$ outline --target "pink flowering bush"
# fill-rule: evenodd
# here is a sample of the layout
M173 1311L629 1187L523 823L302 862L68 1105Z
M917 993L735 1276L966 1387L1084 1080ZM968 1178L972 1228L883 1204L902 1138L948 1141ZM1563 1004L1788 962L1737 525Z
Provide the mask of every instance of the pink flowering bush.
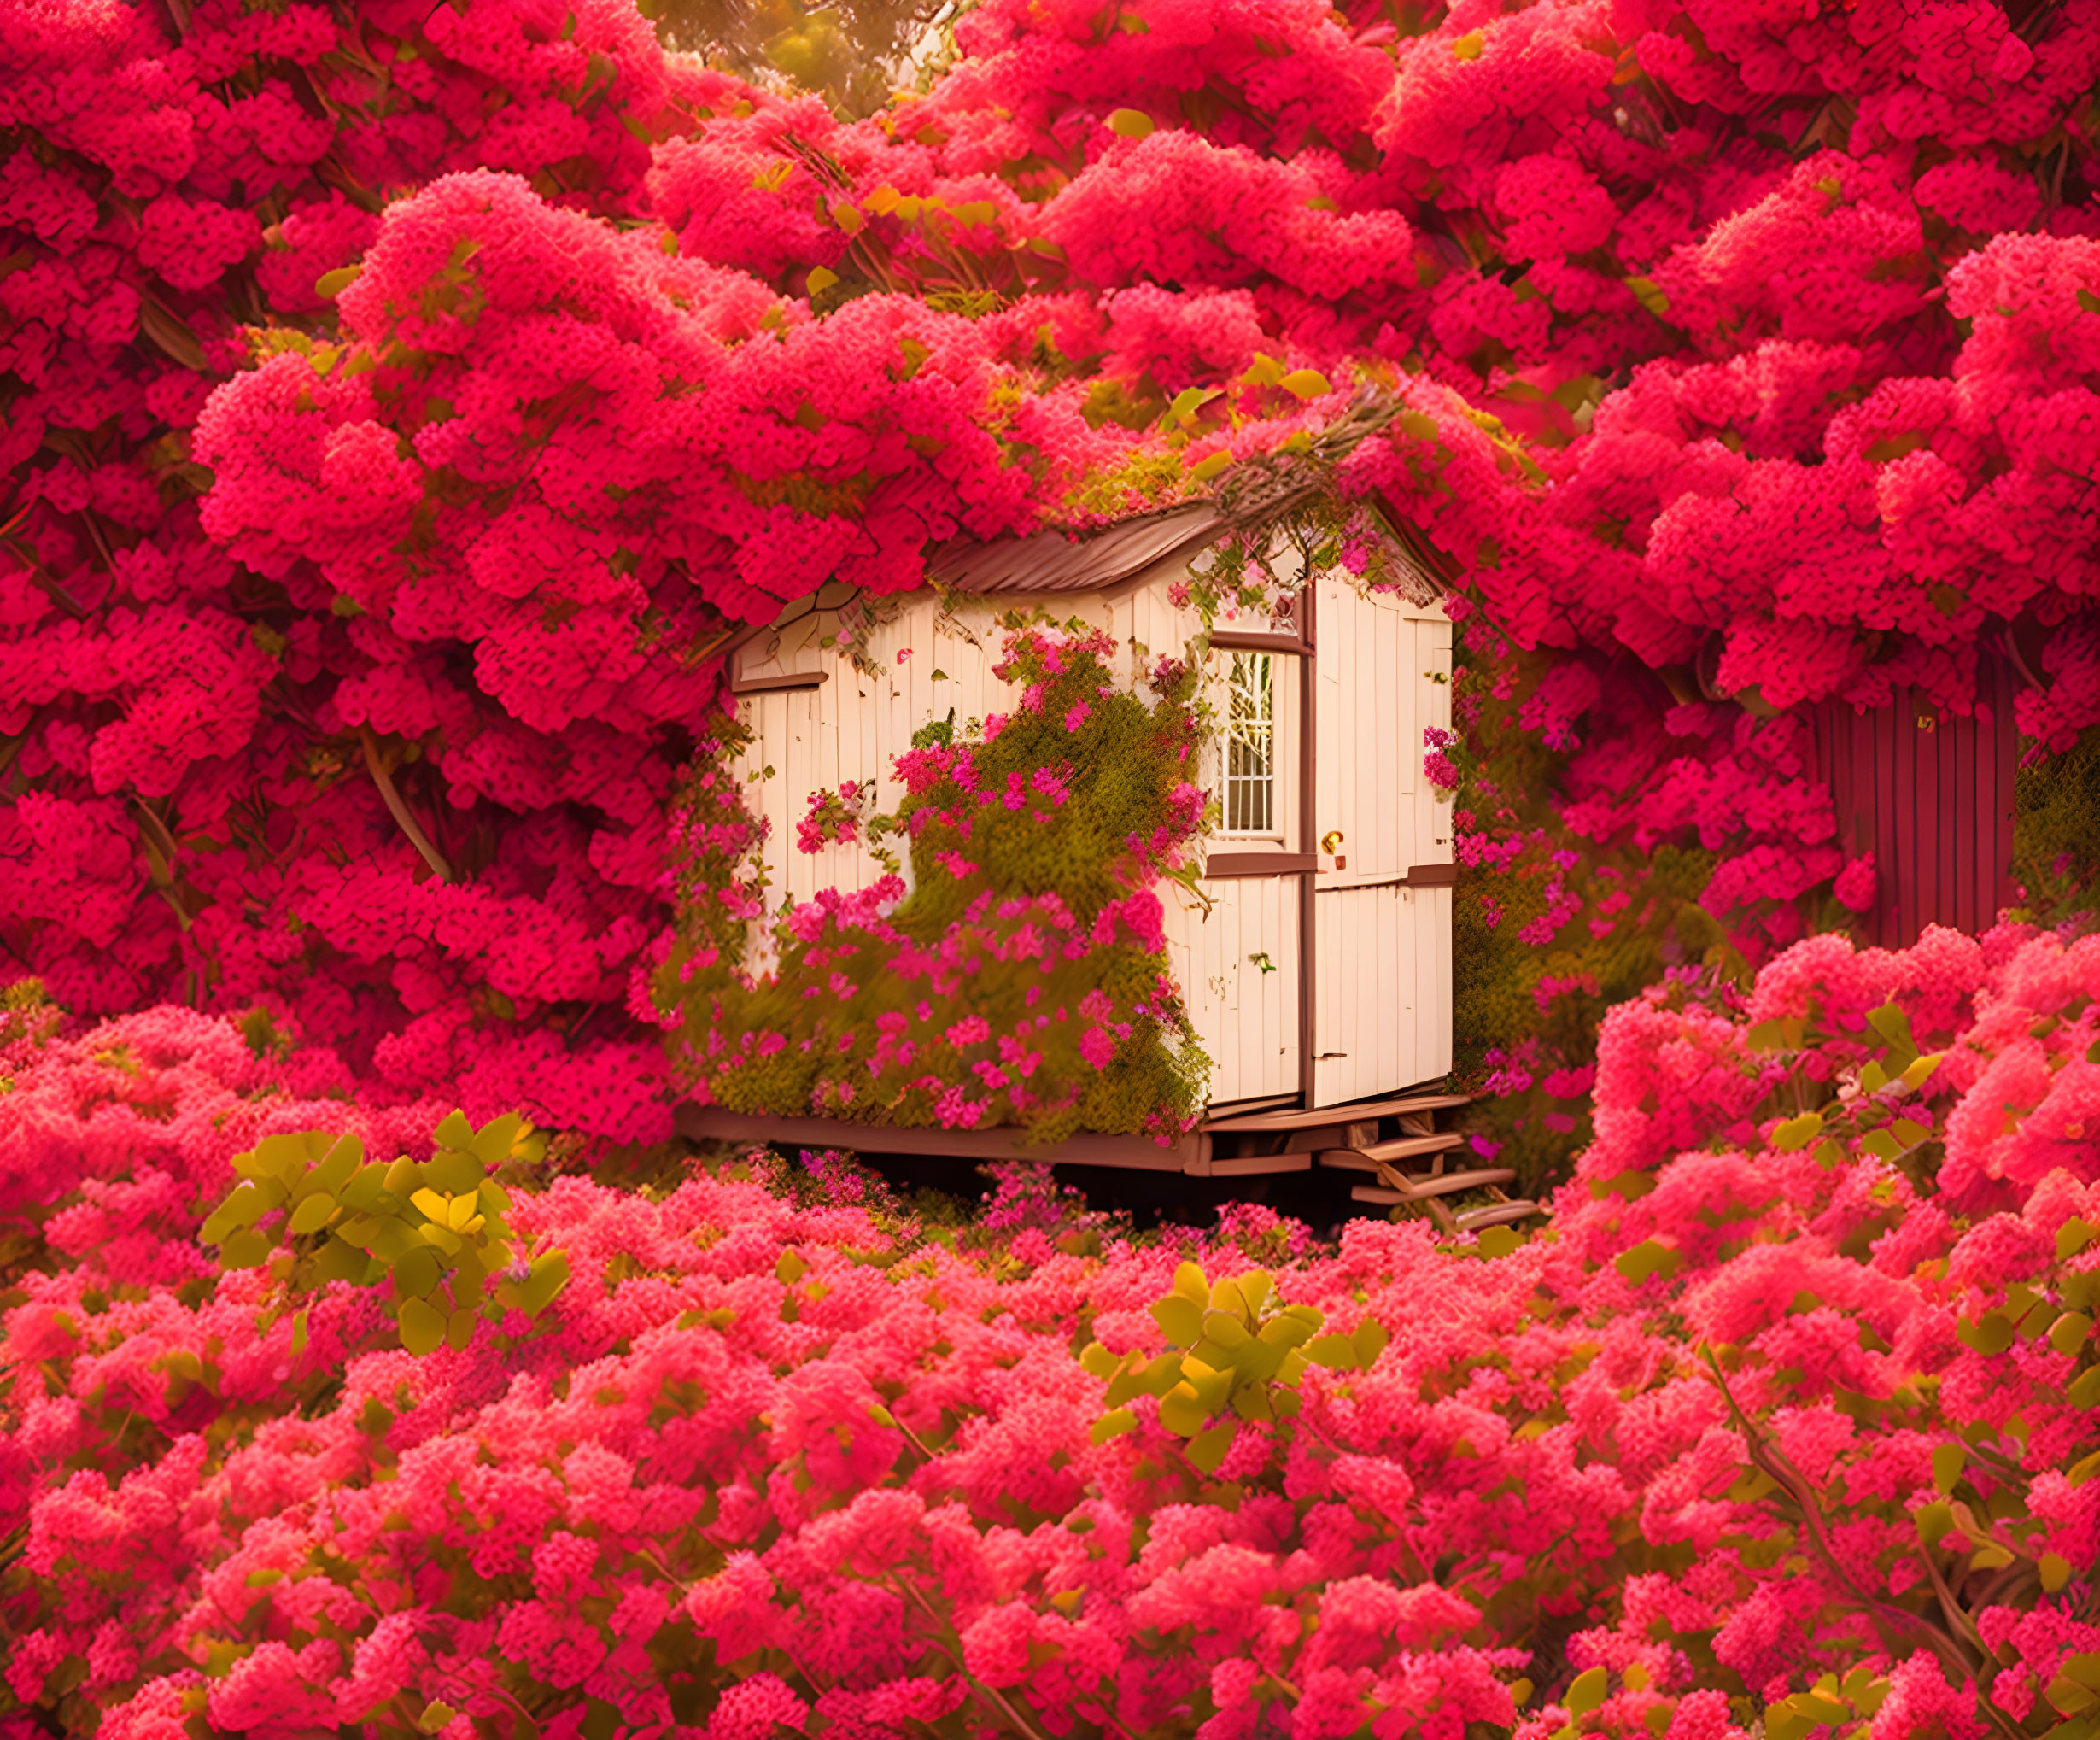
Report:
M1871 707L1910 683L1957 714L1973 706L1978 659L2017 656L2017 720L2037 756L2068 754L2100 719L2100 642L2092 631L2091 352L2100 342L2099 184L2082 114L2100 43L2087 0L2015 15L1977 0L1872 0L1786 20L1743 3L1419 8L1400 21L1296 0L1155 0L1111 18L1075 0L986 0L956 23L960 60L931 86L854 124L667 52L626 0L470 0L435 10L52 0L4 33L0 316L0 731L18 742L0 809L0 946L83 1022L165 1000L327 1034L367 1092L658 1140L675 1093L645 993L677 929L666 798L711 761L720 639L834 577L882 594L919 584L928 542L1075 525L1291 469L1384 517L1496 640L1557 656L1513 714L1550 751L1569 831L1606 853L1650 843L1711 855L1701 894L1746 962L1787 945L1846 868L1786 712L1827 699ZM1508 928L1605 922L1572 883Z
M1169 1141L1200 1116L1203 1064L1165 956L1158 878L1194 879L1185 850L1202 822L1204 796L1187 778L1198 740L1192 669L1157 670L1152 704L1115 688L1107 662L1115 643L1097 631L1012 617L998 675L1023 690L1018 708L968 741L936 727L896 761L906 794L895 814L868 821L869 838L902 835L912 857L913 887L894 874L852 895L828 888L778 919L779 967L761 980L741 969L748 916L697 880L684 912L687 934L658 969L656 993L667 1027L684 1015L672 1045L693 1099L744 1111L964 1128L1015 1125L1044 1143L1084 1130L1150 1134ZM836 795L818 794L802 832L835 827Z
M1337 1250L1249 1255L1272 1230L1244 1208L1210 1237L1050 1242L1033 1212L972 1251L884 1195L800 1206L740 1163L697 1167L667 1192L520 1175L507 1216L514 1236L563 1248L572 1274L537 1320L518 1310L420 1356L388 1345L353 1282L222 1268L205 1216L262 1127L348 1129L366 1116L354 1102L296 1103L301 1052L266 1059L226 1020L168 1011L113 1024L93 1047L130 1053L130 1072L16 1019L1 1103L42 1110L0 1130L16 1239L1 1300L0 1621L10 1639L2 1696L65 1732L354 1725L377 1733L902 1731L910 1721L1028 1734L1460 1731L1713 1734L2041 1737L2085 1708L2100 1643L2095 1309L2100 1297L2100 945L2003 925L1980 940L1936 929L1900 954L1810 938L1764 968L1740 1013L1660 987L1607 1017L1595 1081L1597 1134L1543 1227L1439 1240L1425 1223L1351 1222ZM32 1148L70 1140L102 1154L87 1180L36 1163ZM430 1127L366 1123L377 1153L430 1140Z

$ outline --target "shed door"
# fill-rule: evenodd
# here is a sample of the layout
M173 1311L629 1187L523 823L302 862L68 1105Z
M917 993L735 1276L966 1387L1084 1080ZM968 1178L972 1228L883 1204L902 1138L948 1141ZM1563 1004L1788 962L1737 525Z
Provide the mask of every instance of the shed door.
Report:
M1315 608L1315 927L1313 1105L1334 1105L1393 1092L1446 1075L1451 1063L1451 888L1409 887L1413 868L1452 861L1452 806L1422 773L1424 728L1449 724L1450 625L1440 612L1389 594L1362 597L1344 577L1321 578Z

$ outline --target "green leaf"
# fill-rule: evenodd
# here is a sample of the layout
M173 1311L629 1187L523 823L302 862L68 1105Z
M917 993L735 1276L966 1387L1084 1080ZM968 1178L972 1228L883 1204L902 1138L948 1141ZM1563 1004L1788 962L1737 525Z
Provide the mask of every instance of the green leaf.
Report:
M258 1268L266 1262L273 1248L271 1241L253 1229L243 1228L231 1234L220 1245L220 1264L228 1270L243 1270Z
M428 1296L438 1285L443 1268L437 1252L424 1245L418 1245L406 1251L390 1265L393 1282L397 1296L404 1298Z
M2085 1313L2074 1311L2065 1313L2057 1318L2048 1332L2048 1339L2053 1350L2062 1354L2076 1354L2085 1345L2092 1328L2092 1318Z
M325 299L332 301L359 278L363 269L362 264L354 264L322 274L315 282L314 293Z
M1312 1364L1331 1370L1348 1370L1357 1368L1358 1364L1355 1349L1351 1340L1339 1334L1326 1334L1314 1339L1304 1350Z
M1894 1137L1905 1151L1914 1149L1930 1139L1932 1134L1930 1129L1910 1119L1898 1117L1891 1127Z
M2066 1394L2067 1404L2078 1409L2090 1409L2100 1404L2100 1366L2093 1366L2080 1374Z
M1781 1151L1794 1151L1805 1147L1822 1133L1825 1122L1819 1113L1810 1111L1781 1123L1775 1128L1771 1139L1773 1147Z
M522 1309L529 1318L536 1318L570 1278L565 1251L553 1250L533 1259L529 1280L517 1290Z
M1185 1453L1193 1466L1206 1473L1214 1471L1229 1450L1238 1429L1237 1421L1226 1421L1198 1432L1188 1444Z
M1090 1443L1097 1447L1113 1438L1123 1435L1135 1429L1137 1423L1136 1415L1128 1409L1117 1409L1103 1415L1094 1423L1090 1432Z
M2062 1590L2069 1582L2074 1568L2066 1558L2053 1552L2044 1552L2038 1561L2041 1586L2045 1593L2054 1594Z
M1158 1301L1150 1308L1150 1313L1168 1340L1178 1346L1192 1346L1202 1335L1204 1311L1198 1304L1184 1294L1177 1292Z
M410 1297L401 1301L397 1315L402 1346L412 1355L420 1356L434 1351L444 1340L448 1325L445 1315L423 1298Z
M1927 1547L1935 1546L1945 1536L1952 1532L1955 1526L1951 1508L1948 1501L1939 1500L1927 1503L1916 1513L1915 1520L1920 1538Z
M1321 396L1332 390L1327 378L1319 371L1309 368L1302 368L1285 374L1278 384L1283 389L1302 401Z
M1208 482L1225 470L1232 463L1231 453L1225 451L1214 453L1188 467L1190 475L1194 481L1200 483Z
M1155 123L1149 114L1141 110L1131 108L1118 108L1107 116L1106 123L1111 131L1121 137L1139 139L1148 137L1155 129Z
M839 283L839 275L821 265L810 268L806 278L806 294L812 298Z
M1169 404L1164 419L1171 424L1180 424L1191 421L1195 412L1203 405L1221 395L1221 389L1190 387L1179 391Z
M1644 309L1658 318L1666 317L1670 306L1668 296L1650 278L1637 275L1629 277L1625 280L1627 286Z
M1642 1283L1652 1275L1659 1274L1667 1280L1676 1273L1682 1259L1677 1251L1651 1239L1636 1245L1620 1255L1615 1264L1620 1273L1637 1286Z
M1992 1356L2004 1353L2012 1345L2016 1334L2015 1323L2001 1311L1987 1311L1980 1321L1973 1324L1965 1319L1958 1321L1957 1327L1957 1339L1974 1350Z
M2081 1218L2074 1217L2062 1223L2056 1233L2056 1251L2057 1261L2061 1263L2083 1251L2100 1230Z
M1968 1453L1965 1447L1958 1444L1946 1444L1938 1447L1933 1453L1933 1464L1936 1490L1944 1494L1952 1491L1966 1465Z
M1600 1706L1606 1696L1607 1673L1603 1667L1594 1667L1577 1675L1560 1702L1572 1716L1579 1717Z
M290 1345L290 1352L295 1357L303 1353L307 1343L308 1310L303 1307L295 1315Z
M1916 1091L1933 1075L1944 1060L1945 1053L1934 1053L1918 1057L1904 1070L1900 1078L1910 1090Z
M1366 1316L1350 1336L1350 1343L1360 1368L1369 1372L1378 1356L1389 1341L1389 1333L1383 1325Z
M2100 313L2100 296L2081 287L2076 293L2078 302L2081 309L2088 313Z
M1495 1260L1506 1257L1524 1247L1526 1242L1525 1236L1512 1226L1498 1225L1482 1229L1477 1235L1476 1251L1483 1259Z
M1911 1033L1908 1014L1900 1005L1892 1001L1866 1013L1866 1019L1869 1026L1892 1048L1906 1053L1915 1053L1916 1049Z
M1114 1376L1123 1361L1097 1341L1090 1342L1080 1356L1079 1362L1083 1369L1104 1381Z
M808 1271L809 1264L798 1253L792 1250L782 1251L776 1263L775 1273L777 1280L791 1286Z
M286 1232L293 1235L303 1235L320 1230L336 1212L337 1206L335 1198L324 1191L306 1197L294 1210L287 1223Z
M1192 1386L1184 1382L1178 1385L1160 1400L1159 1418L1163 1428L1179 1437L1191 1438L1202 1430L1209 1417L1209 1410L1203 1408Z
M420 1169L421 1183L450 1195L464 1194L477 1188L486 1174L482 1160L470 1149L439 1148Z

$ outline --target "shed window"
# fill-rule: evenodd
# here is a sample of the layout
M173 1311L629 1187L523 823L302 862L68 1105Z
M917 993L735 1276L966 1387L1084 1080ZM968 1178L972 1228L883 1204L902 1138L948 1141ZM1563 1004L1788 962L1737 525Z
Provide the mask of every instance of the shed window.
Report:
M1225 747L1223 807L1225 834L1272 835L1276 832L1273 656L1265 653L1233 652L1229 683L1227 729Z

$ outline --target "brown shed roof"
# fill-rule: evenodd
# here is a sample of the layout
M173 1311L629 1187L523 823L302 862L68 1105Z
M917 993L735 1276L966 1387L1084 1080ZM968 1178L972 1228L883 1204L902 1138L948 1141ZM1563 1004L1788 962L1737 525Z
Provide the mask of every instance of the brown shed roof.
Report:
M1019 592L1064 593L1097 589L1134 575L1163 559L1209 542L1226 529L1225 517L1214 501L1204 500L1133 518L1080 538L1053 529L986 544L962 539L937 547L927 554L928 578L951 589L972 594Z

